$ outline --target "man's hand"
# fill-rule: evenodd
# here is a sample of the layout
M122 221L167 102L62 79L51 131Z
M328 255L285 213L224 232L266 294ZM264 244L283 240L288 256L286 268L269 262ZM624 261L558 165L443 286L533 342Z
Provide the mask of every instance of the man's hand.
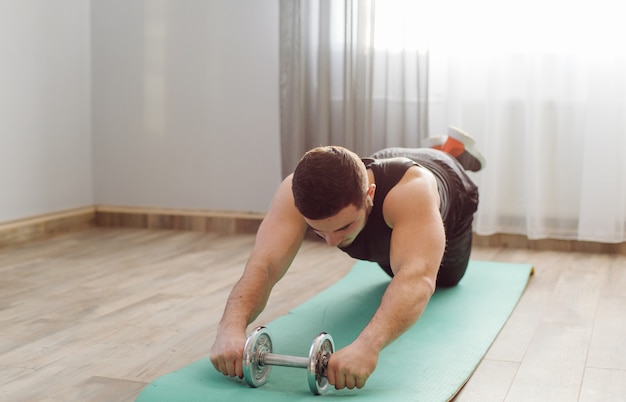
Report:
M210 352L210 359L213 365L218 371L227 376L243 378L242 362L243 356L243 350L247 339L245 331L235 330L218 330L218 333Z
M347 389L362 388L376 367L378 359L378 352L373 350L366 345L357 340L350 345L332 354L329 361L327 371L327 377L330 384L335 386L336 389L349 388Z

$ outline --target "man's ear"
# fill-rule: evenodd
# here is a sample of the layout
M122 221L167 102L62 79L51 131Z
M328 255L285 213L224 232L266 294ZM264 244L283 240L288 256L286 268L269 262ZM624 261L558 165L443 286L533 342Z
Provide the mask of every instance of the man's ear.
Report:
M373 183L368 186L368 188L367 193L366 193L369 205L372 206L373 206L373 201L375 193L376 188L376 184Z

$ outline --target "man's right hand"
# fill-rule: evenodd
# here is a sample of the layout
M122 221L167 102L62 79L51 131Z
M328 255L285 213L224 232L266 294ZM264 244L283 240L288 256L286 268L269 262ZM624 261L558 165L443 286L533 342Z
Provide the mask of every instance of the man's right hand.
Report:
M219 330L210 352L210 359L216 370L226 376L243 378L242 362L243 356L243 351L247 338L245 331L237 330Z

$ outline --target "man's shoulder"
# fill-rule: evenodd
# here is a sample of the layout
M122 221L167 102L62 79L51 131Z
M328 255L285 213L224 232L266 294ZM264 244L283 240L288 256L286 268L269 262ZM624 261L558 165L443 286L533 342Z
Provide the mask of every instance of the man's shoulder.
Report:
M386 198L386 208L389 207L394 210L399 209L399 210L410 209L433 202L438 203L438 199L439 195L437 182L433 174L428 170L418 165L416 165L408 168L402 177L389 191Z

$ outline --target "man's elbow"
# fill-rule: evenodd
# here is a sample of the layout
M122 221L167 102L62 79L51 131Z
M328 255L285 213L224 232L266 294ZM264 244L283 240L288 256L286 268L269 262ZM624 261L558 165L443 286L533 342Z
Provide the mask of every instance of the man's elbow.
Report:
M436 278L429 275L423 275L418 279L419 283L419 288L421 289L421 293L425 296L428 301L434 293L436 289Z
M407 268L399 270L395 275L397 277L402 277L404 283L411 284L412 287L419 289L418 293L425 296L428 300L434 294L436 287L437 272L429 269L411 269Z

